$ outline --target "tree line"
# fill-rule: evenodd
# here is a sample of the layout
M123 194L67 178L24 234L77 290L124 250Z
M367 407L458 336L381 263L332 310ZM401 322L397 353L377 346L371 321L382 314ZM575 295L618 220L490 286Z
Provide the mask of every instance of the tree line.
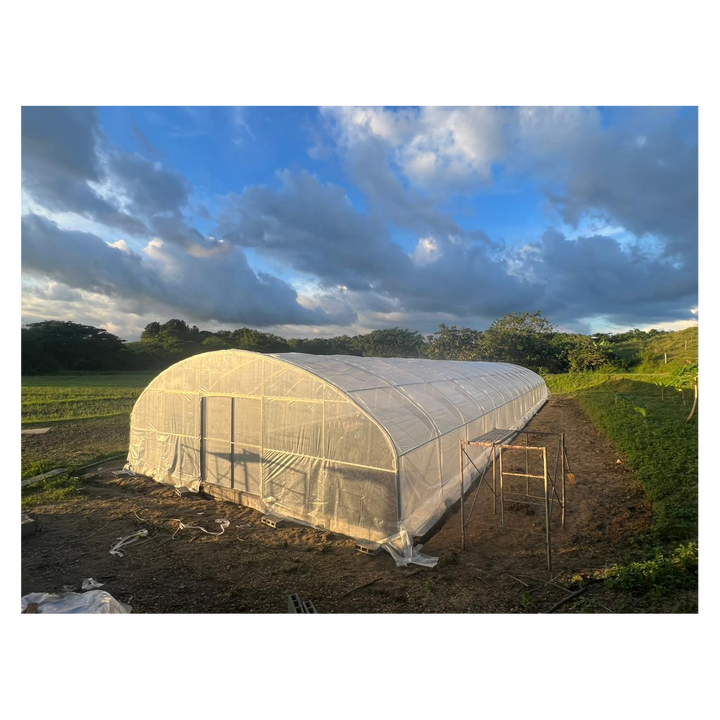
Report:
M387 328L353 336L345 335L327 338L287 338L245 327L233 330L206 331L179 319L148 323L139 341L127 342L104 329L72 322L52 320L28 324L22 327L22 374L35 374L63 371L161 370L178 361L196 354L223 349L240 349L266 353L297 352L323 355L340 354L344 355L508 362L524 366L539 372L556 373L599 369L604 366L625 367L627 363L612 349L615 343L652 336L661 332L635 330L617 335L601 334L590 336L560 332L539 312L506 314L483 331L441 324L436 332L426 336L405 328Z

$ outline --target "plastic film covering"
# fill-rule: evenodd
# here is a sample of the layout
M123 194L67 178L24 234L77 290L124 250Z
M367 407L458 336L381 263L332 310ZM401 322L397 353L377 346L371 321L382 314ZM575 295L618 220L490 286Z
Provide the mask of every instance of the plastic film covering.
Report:
M131 444L128 461L132 470L170 484L197 490L202 482L254 496L264 509L311 525L363 539L386 541L403 532L411 538L427 531L460 496L459 442L472 439L494 428L521 429L550 395L542 378L525 368L501 363L490 363L309 355L294 353L263 355L234 349L198 355L170 368L156 378L138 400L131 418ZM470 446L465 469L467 479L474 478L488 460L489 450ZM405 534L395 548L408 546Z

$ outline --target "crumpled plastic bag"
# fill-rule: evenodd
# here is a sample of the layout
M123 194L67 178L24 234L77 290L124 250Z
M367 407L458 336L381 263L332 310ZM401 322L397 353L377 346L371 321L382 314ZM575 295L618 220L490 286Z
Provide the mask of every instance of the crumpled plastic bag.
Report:
M41 614L128 614L132 612L132 607L117 600L106 591L98 590L93 590L82 593L69 592L60 594L36 593L31 593L22 597L21 602L21 609L23 613L31 603L37 604L37 612Z
M96 589L101 587L105 584L92 578L87 578L82 581L81 589L84 590Z
M414 546L412 538L406 530L402 528L399 533L388 538L383 542L382 547L391 554L398 567L406 567L409 563L432 568L437 564L438 558L419 552L422 545Z

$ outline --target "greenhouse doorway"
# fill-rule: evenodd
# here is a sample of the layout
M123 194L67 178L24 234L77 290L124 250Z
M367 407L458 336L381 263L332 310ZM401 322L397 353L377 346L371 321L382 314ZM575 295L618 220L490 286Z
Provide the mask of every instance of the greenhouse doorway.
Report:
M222 396L201 397L201 482L261 497L261 475L262 469L259 430L260 399Z

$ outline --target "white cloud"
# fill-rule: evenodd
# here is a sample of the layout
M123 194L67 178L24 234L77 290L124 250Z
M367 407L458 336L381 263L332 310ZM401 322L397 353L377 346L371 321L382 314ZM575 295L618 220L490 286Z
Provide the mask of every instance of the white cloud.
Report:
M418 240L417 245L413 253L413 259L416 265L423 266L431 264L437 260L442 256L442 250L440 245L433 237L426 237Z
M488 182L491 178L491 164L505 154L504 126L508 112L499 109L482 107L460 108L426 108L392 111L381 108L325 108L324 113L335 121L342 142L350 146L372 136L383 139L393 148L395 161L409 180L419 186L429 188L444 188L462 185L468 182Z
M34 285L41 308L26 303L31 318L54 302L57 314L90 317L73 292L108 312L183 316L211 327L213 323L299 329L324 334L332 328L357 331L400 323L430 331L429 322L480 324L507 311L541 308L557 322L583 322L602 313L608 322L687 322L687 309L697 299L697 146L671 111L653 112L651 119L605 125L599 110L580 108L378 108L326 109L324 115L335 133L317 140L312 156L326 157L333 140L354 190L339 182L327 183L299 169L280 171L269 185L249 185L239 195L227 194L225 212L199 214L219 225L202 233L191 224L194 191L188 180L168 166L114 148L100 127L98 114L87 108L23 110L23 266L44 286ZM509 250L475 226L471 231L447 196L461 192L467 207L493 176L517 175L545 193L556 235L536 231ZM234 112L235 136L255 138L242 111ZM193 110L194 123L210 123Z

